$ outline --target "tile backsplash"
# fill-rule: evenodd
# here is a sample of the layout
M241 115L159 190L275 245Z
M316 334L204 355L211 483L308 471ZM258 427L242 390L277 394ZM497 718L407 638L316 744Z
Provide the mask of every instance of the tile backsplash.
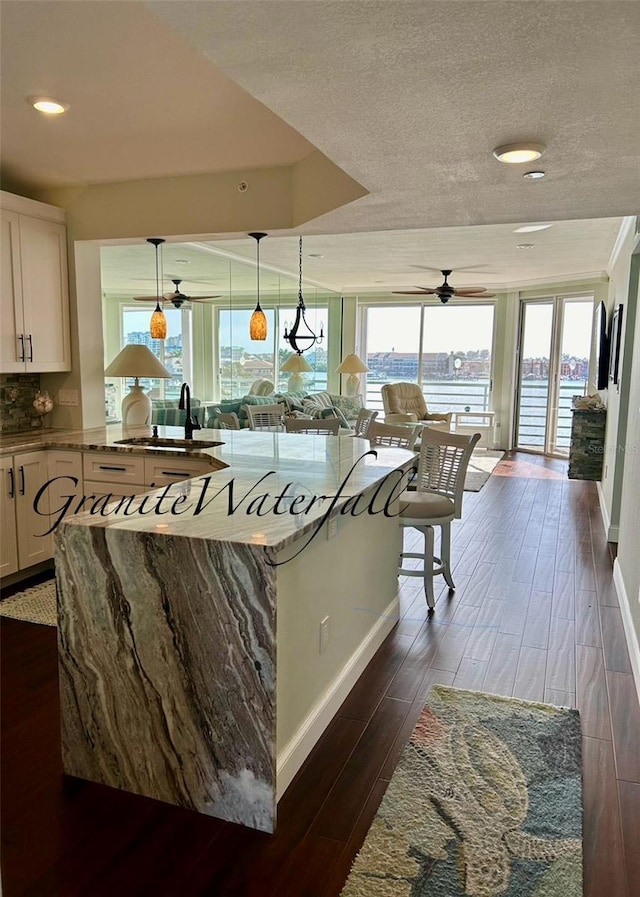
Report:
M7 434L43 427L43 416L36 413L32 403L37 393L40 389L40 374L0 374L0 433Z

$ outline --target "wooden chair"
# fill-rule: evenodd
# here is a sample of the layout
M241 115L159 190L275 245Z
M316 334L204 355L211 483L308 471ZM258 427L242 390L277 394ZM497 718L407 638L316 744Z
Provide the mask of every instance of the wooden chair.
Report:
M241 430L239 419L235 412L224 413L218 408L214 406L213 411L217 420L219 429L237 430Z
M286 433L302 433L329 436L329 435L336 436L339 434L340 423L338 418L312 419L312 420L284 417L284 424Z
M246 407L250 430L277 431L283 431L282 421L286 408L283 403L270 405L253 405L247 404Z
M373 411L362 407L354 424L354 436L367 439L369 428L372 423L378 415L378 411Z
M433 581L434 575L442 574L451 591L455 589L450 563L450 525L452 520L461 518L464 485L467 468L473 449L480 438L478 433L468 436L441 432L425 426L422 433L415 492L405 491L400 498L400 513L399 522L402 527L414 527L424 535L425 549L423 553L401 552L398 573L402 575L423 577L426 601L431 611L435 605L434 586ZM419 558L423 560L422 570L408 569L401 567L404 558ZM441 526L440 557L434 557L434 526Z
M406 448L412 450L422 428L419 426L412 427L408 426L392 425L374 421L369 425L368 432L368 436L371 446L388 446Z

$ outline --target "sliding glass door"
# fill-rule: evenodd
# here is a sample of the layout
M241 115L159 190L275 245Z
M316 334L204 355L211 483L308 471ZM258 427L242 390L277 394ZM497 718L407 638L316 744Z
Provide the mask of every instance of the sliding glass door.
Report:
M515 441L516 447L553 455L567 455L570 442L572 396L584 394L588 382L594 306L593 297L556 297L547 299L524 300L521 304L518 375L516 401L517 407Z

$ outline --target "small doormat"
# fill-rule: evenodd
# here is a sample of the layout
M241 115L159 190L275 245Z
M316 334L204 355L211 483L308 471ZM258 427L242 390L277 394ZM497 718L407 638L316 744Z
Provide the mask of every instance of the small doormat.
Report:
M57 626L56 590L55 581L53 579L20 592L0 602L0 615L11 618L48 626Z
M469 463L465 479L464 491L475 492L479 492L489 479L498 464L505 454L504 451L483 449L477 449L472 454Z
M510 698L437 686L432 689L422 714L404 751L342 893L342 897L540 897L582 897L582 807L580 722L577 711Z

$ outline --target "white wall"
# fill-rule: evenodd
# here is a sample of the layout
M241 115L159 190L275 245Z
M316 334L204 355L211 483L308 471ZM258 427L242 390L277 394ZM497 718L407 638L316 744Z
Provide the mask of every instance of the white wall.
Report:
M624 351L628 352L626 370L628 377L628 411L626 417L626 433L624 447L624 464L621 477L618 556L613 569L637 687L640 696L640 468L640 313L636 313L634 331L630 334ZM636 253L631 257L629 297L634 297L637 310L640 287L640 246L637 237L635 241Z

